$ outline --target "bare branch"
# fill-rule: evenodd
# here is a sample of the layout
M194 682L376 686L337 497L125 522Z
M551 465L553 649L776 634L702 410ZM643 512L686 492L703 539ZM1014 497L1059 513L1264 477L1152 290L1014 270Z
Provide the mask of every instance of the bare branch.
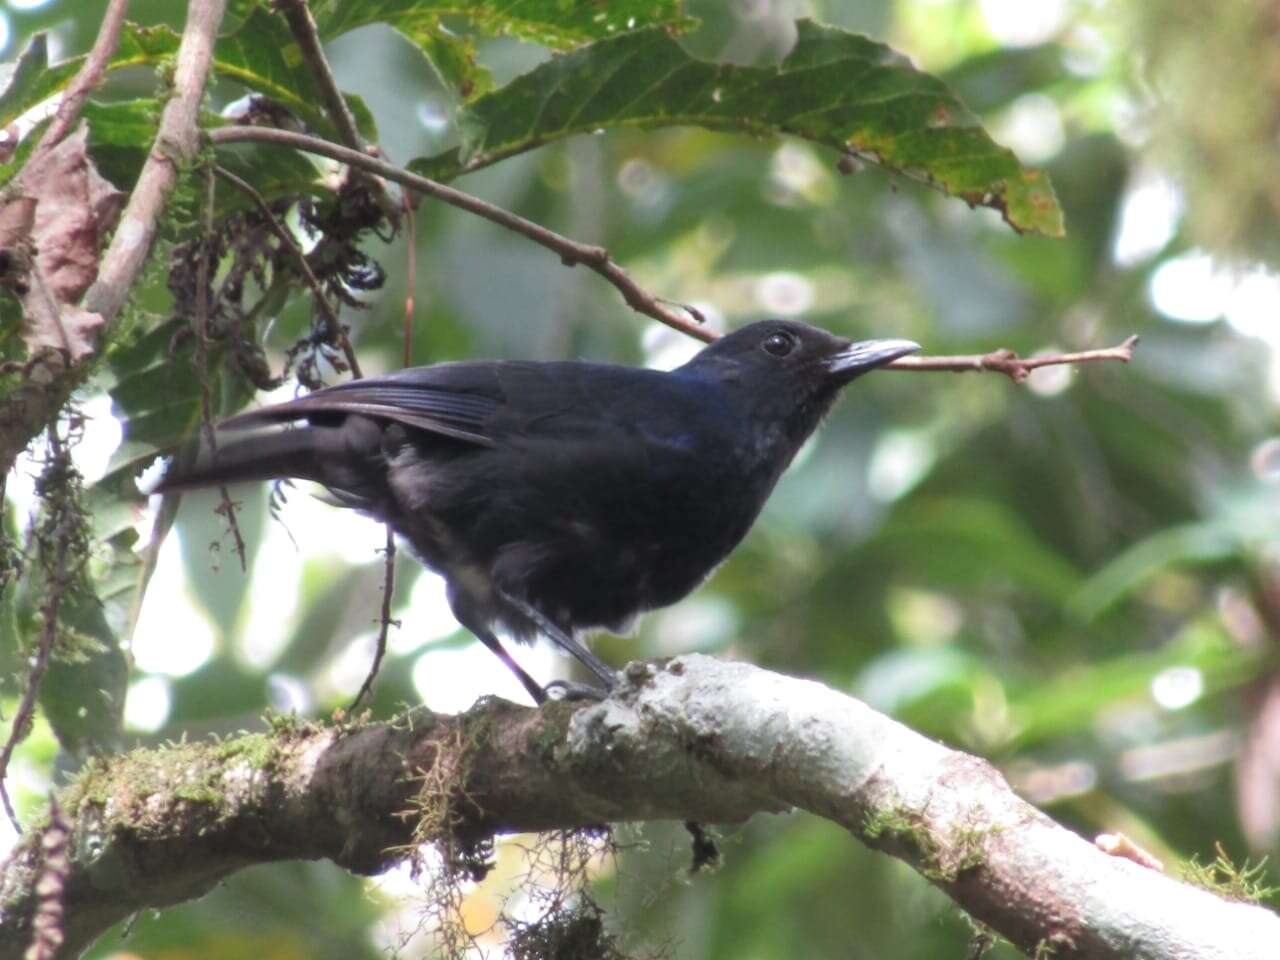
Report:
M1077 364L1114 359L1127 364L1140 337L1133 335L1116 347L1061 354L1049 354L1020 359L1012 350L1002 349L979 355L937 356L920 356L900 358L887 365L885 369L917 371L951 371L956 372L989 371L1004 373L1016 383L1024 382L1032 370L1052 365Z
M842 825L869 846L903 859L975 917L1028 952L1061 960L1266 960L1280 941L1280 918L1263 908L1227 900L1097 848L1021 800L988 762L948 749L829 687L699 655L688 655L658 665L633 663L609 700L581 707L557 701L537 710L490 699L456 718L415 709L392 724L330 728L302 725L215 743L175 745L101 763L59 797L77 836L95 840L75 848L66 885L64 924L68 957L124 915L197 897L228 875L252 863L326 857L359 874L378 873L445 828L463 844L503 832L578 828L604 822L663 819L724 823L798 807ZM27 836L0 875L0 956L30 938L38 839ZM114 867L111 886L93 883L92 868L103 861ZM139 800L137 782L158 786ZM427 770L450 773L424 782Z
M611 257L605 248L578 242L478 198L352 149L318 138L279 129L242 126L228 126L210 130L208 135L215 145L250 141L278 144L325 156L378 175L401 185L472 213L515 232L557 253L565 265L583 264L606 279L617 288L632 309L705 342L715 340L716 334L693 321L638 285Z
M32 154L32 161L39 162L47 152L59 143L73 127L89 94L100 84L118 44L119 37L130 0L109 0L96 40L79 71L66 88L54 117Z

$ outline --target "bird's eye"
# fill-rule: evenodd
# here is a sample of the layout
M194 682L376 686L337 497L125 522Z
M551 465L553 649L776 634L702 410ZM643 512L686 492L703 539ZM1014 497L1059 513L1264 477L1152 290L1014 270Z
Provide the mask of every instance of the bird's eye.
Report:
M770 354L777 357L787 356L795 347L795 340L792 336L782 333L773 333L764 339L761 344L763 349Z

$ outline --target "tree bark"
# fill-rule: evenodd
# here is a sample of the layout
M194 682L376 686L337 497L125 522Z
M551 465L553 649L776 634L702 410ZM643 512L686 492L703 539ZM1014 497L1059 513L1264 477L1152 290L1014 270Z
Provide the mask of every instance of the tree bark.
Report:
M143 907L162 907L199 896L238 868L275 860L327 858L359 874L377 873L406 855L406 848L448 830L465 844L502 832L576 828L605 822L663 819L738 823L754 814L798 807L841 824L865 843L907 861L966 910L1031 954L1052 948L1054 958L1265 960L1280 943L1280 918L1261 907L1231 902L1120 857L1109 856L1019 799L988 762L941 746L835 690L748 666L693 654L660 664L633 663L616 693L600 704L550 703L538 711L490 698L458 717L415 710L388 724L325 727L299 722L278 722L272 730L217 743L184 744L100 760L60 794L70 827L69 862L63 881L64 956L75 956L108 927ZM0 874L0 957L17 957L28 943L41 868L40 830L32 830Z

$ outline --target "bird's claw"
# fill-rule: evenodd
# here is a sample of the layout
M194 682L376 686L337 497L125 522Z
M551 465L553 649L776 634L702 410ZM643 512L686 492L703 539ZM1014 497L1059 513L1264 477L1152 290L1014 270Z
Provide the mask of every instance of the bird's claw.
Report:
M545 685L544 692L549 700L561 700L573 702L588 700L601 701L608 697L609 691L601 687L586 683L563 680L554 680Z

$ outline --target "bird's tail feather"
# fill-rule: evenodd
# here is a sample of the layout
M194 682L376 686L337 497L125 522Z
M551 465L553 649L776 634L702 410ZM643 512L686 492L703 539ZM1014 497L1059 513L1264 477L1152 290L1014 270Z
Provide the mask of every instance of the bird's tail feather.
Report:
M319 431L306 427L293 429L278 430L228 438L223 434L215 451L204 450L193 462L184 463L181 457L176 458L154 492L176 492L217 485L290 478L322 481L321 463L323 439Z

